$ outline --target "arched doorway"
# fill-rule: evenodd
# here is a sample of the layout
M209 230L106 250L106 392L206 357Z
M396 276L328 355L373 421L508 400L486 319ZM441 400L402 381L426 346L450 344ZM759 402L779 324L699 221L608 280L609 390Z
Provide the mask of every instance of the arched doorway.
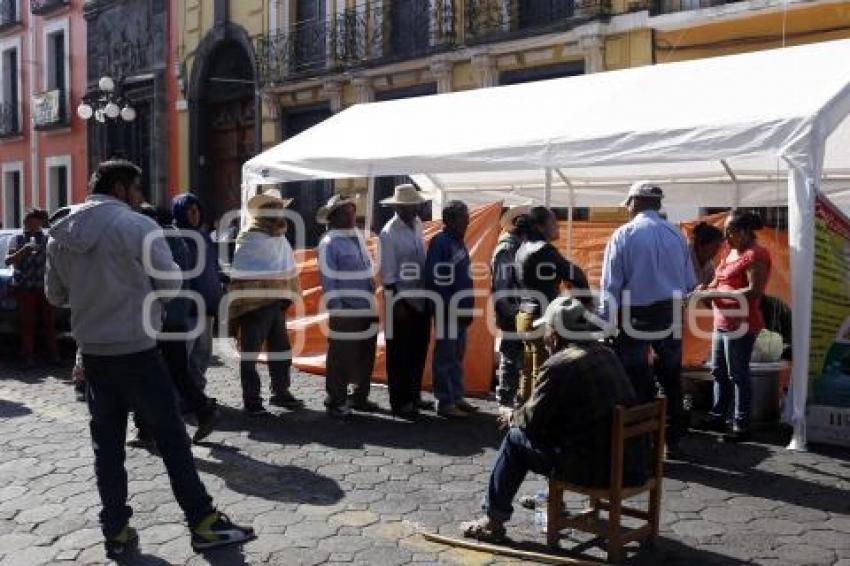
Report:
M227 24L212 29L199 47L193 69L190 108L192 151L192 189L198 193L208 212L208 221L213 222L226 212L241 208L241 170L243 163L255 155L255 129L257 125L256 111L254 54L246 33L238 26Z

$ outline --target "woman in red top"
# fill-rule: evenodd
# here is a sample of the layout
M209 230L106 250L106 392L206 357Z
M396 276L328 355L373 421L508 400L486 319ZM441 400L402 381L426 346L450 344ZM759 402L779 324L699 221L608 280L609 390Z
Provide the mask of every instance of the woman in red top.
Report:
M764 227L761 218L754 213L735 213L726 221L725 232L728 252L716 270L715 277L703 296L712 301L714 313L714 333L712 343L712 374L714 378L714 403L708 420L704 424L704 428L725 432L731 417L733 429L723 437L725 441L736 442L749 439L749 426L752 394L751 389L750 360L756 337L765 325L759 306L770 274L771 259L767 250L756 243L756 231Z

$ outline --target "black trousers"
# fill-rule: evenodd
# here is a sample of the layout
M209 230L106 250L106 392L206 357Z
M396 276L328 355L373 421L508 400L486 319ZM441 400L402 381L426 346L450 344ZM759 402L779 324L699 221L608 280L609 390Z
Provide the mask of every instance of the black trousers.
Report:
M386 364L391 408L396 411L408 404L418 401L421 395L422 381L429 345L431 328L430 317L427 311L421 312L412 307L405 300L397 300L392 305L392 313L388 313L387 320L392 317L391 331L386 334Z
M86 372L88 407L91 415L90 430L94 450L97 485L103 506L100 516L103 532L106 537L116 536L127 523L132 513L127 503L128 496L124 446L129 411L133 411L145 422L150 424L150 433L160 452L170 479L172 491L192 528L213 511L212 501L196 471L189 438L179 413L173 384L159 350L152 349L132 354L113 356L82 355Z
M197 418L202 418L214 410L210 399L206 395L198 383L191 375L189 363L189 345L185 340L169 341L158 341L158 347L167 368L170 379L182 400ZM151 432L137 411L134 415L134 422L141 437L151 437ZM164 328L164 332L185 332L186 328Z
M245 314L239 318L240 330L240 344L242 355L240 362L240 376L245 408L262 406L261 381L257 368L257 357L265 343L269 358L267 363L270 379L272 396L282 395L289 391L291 383L291 348L285 322L282 303L276 302Z

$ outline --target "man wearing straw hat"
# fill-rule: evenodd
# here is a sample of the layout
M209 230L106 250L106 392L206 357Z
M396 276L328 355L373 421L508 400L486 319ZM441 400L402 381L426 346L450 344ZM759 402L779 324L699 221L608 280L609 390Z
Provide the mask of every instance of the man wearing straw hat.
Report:
M329 225L329 231L321 240L318 247L319 265L325 305L329 313L329 342L326 366L327 413L333 418L346 419L351 415L351 409L364 412L375 412L379 407L368 399L371 377L374 366L378 329L373 266L361 234L356 229L356 206L353 200L342 194L336 194L317 212L317 222ZM353 386L350 401L346 393L349 383Z
M404 418L414 418L419 409L433 406L421 399L421 386L430 338L430 316L427 300L417 294L422 290L422 278L426 256L422 224L418 214L422 204L428 201L412 184L403 184L395 187L394 196L380 201L383 206L392 206L395 211L394 217L388 221L380 233L381 255L380 272L384 288L386 309L385 330L387 356L386 360L391 408L394 414Z
M501 410L509 411L513 408L519 384L520 371L525 360L522 340L513 339L505 334L516 332L516 317L519 311L520 296L512 294L519 287L515 271L515 257L523 239L517 222L529 213L530 206L515 206L506 210L502 215L500 223L503 234L498 243L493 255L491 268L492 274L492 290L494 294L504 294L494 299L494 305L496 324L503 334L499 346L500 359L498 371L498 384L496 395Z
M229 306L229 321L238 323L240 351L240 373L243 395L244 410L250 415L259 416L267 414L262 402L260 377L256 369L257 357L265 343L267 353L272 395L269 401L271 405L288 409L299 409L303 404L290 393L291 379L291 349L285 323L284 310L300 292L297 269L294 254L285 235L287 224L282 211L291 204L292 199L283 199L276 189L268 189L247 201L247 229L240 232L237 238L231 273L230 293L245 291L255 295L233 300Z

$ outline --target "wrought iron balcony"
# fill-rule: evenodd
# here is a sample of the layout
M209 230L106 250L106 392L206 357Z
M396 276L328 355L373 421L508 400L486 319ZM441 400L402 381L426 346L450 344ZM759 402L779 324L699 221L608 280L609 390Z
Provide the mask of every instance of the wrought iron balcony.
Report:
M0 103L0 138L13 137L17 136L21 134L21 127L19 117L19 109L17 104L9 103Z
M30 0L31 13L35 15L43 15L62 7L69 5L69 0Z
M21 15L18 8L18 0L0 0L0 31L7 29L21 23Z
M397 0L385 6L357 6L326 20L299 21L287 31L260 37L256 40L261 79L266 83L278 83L299 78L410 59L449 49L456 45L455 0Z
M491 42L552 32L568 29L587 21L610 15L610 4L608 0L525 0L521 2L507 2L503 0L466 0L466 17L465 42L469 44Z
M744 0L651 0L650 11L652 15L666 14L701 9L739 2Z
M563 30L610 14L609 0L393 0L366 6L358 6L326 20L299 21L285 31L260 37L256 39L261 81L272 84L351 69L378 65L420 57L470 44L493 42ZM663 0L641 0L646 2Z

